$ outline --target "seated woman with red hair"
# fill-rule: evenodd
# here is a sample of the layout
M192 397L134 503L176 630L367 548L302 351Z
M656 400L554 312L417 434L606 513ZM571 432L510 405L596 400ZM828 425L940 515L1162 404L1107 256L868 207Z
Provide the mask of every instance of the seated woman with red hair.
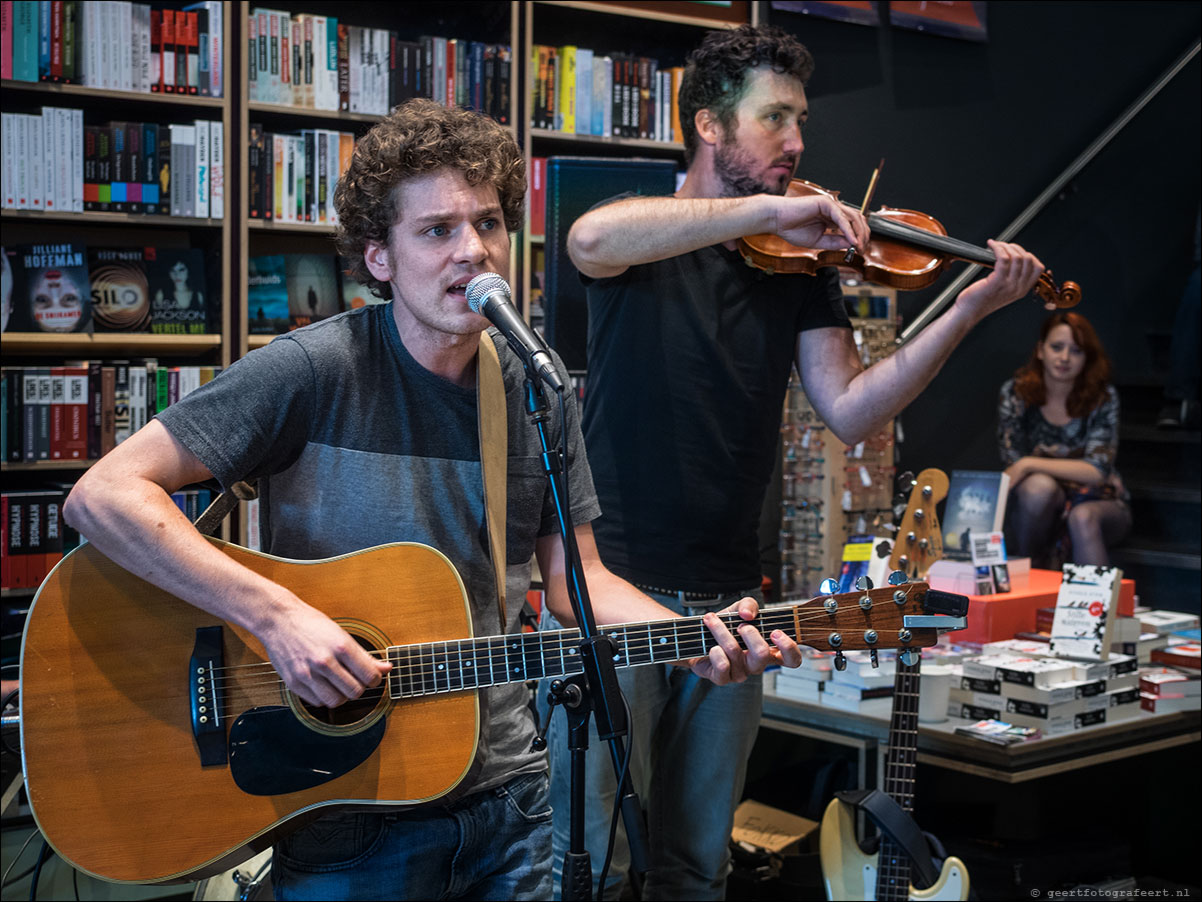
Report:
M1010 478L1010 495L1007 513L1008 550L1014 557L1031 557L1034 565L1057 566L1063 559L1082 564L1109 565L1108 549L1122 541L1131 528L1131 515L1120 477L1114 467L1118 444L1119 398L1109 381L1110 363L1093 327L1079 313L1057 312L1045 322L1031 359L999 391L998 447ZM1071 556L1062 545L1065 537L1071 541Z

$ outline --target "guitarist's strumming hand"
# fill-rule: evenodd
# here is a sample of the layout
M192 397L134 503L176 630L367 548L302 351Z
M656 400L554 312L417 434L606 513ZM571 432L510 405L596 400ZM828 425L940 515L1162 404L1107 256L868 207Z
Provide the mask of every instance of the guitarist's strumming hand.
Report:
M764 672L765 667L776 664L792 668L799 667L803 659L800 647L782 630L774 630L770 635L771 645L757 628L749 624L738 626L738 632L742 636L746 650L739 644L738 640L726 627L718 614L737 613L745 620L753 620L758 612L758 605L752 598L745 598L719 613L707 613L702 619L718 644L711 648L707 656L693 659L687 663L695 674L718 685L745 681L748 676Z
M371 655L331 618L292 595L293 603L287 606L287 614L275 617L266 628L258 633L276 670L280 674L288 688L310 704L332 707L361 696L366 689L378 685L392 665Z

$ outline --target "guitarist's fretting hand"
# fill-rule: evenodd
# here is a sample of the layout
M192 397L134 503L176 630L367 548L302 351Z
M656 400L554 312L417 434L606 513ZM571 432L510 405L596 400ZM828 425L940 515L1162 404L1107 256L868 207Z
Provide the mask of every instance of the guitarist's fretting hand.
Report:
M758 612L758 605L752 598L745 598L721 612L704 614L703 621L719 644L711 648L707 656L693 659L688 662L693 673L718 685L745 681L748 676L760 673L768 666L776 664L792 668L800 666L802 659L801 649L786 633L775 629L770 635L772 645L752 625L740 625L737 630L743 639L746 650L739 644L738 640L725 626L719 614L737 613L745 620L753 620Z
M278 616L259 634L274 666L289 689L311 704L334 707L362 695L367 688L377 686L392 667L390 663L371 656L351 636L329 617L297 599L284 616Z

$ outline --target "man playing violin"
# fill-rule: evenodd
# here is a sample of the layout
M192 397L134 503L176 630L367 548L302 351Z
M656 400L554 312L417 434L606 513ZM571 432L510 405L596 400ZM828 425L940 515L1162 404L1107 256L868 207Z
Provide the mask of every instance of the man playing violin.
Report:
M589 305L589 383L583 425L603 514L594 524L597 545L605 565L671 608L689 614L723 607L744 596L758 598L761 579L757 527L773 466L783 399L794 362L816 412L841 440L852 445L875 433L919 395L968 331L988 314L1029 293L1044 266L1019 245L990 241L997 267L960 293L953 308L899 352L866 370L861 366L833 267L812 275L772 275L747 267L734 247L740 236L772 232L797 245L827 249L863 247L870 235L864 216L823 196L784 197L804 147L803 132L809 113L805 85L813 69L812 55L795 39L775 27L743 28L710 34L689 58L679 97L688 176L672 197L618 197L591 210L571 227L567 248L586 285ZM633 778L648 807L652 865L642 898L722 899L729 865L728 841L761 711L761 678L752 674L736 688L715 692L682 668L651 666L620 674L632 710ZM591 755L588 849L596 862L604 857L613 787L611 762ZM567 812L567 753L553 761L553 806ZM622 838L605 897L617 898L629 855ZM567 822L555 819L555 866L567 845Z

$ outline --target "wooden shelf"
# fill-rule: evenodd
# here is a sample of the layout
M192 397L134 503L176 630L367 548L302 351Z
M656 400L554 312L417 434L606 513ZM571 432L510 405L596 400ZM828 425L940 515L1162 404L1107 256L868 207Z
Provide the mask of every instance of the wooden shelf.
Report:
M0 472L72 471L85 470L97 461L89 459L87 460L50 460L18 463L14 462L6 462L0 463Z
M252 113L287 116L305 119L321 119L336 120L354 123L358 122L377 123L383 119L384 115L355 113L335 110L328 110L252 101L247 103L247 110Z
M327 224L302 223L292 222L276 222L272 220L250 219L247 226L253 231L276 232L289 232L332 236L334 232L334 226Z
M225 105L225 98L217 98L194 95L135 92L73 84L62 84L4 79L0 83L0 88L6 91L18 91L37 94L56 95L99 101L106 100L171 106L176 107L190 105L200 108L219 110Z
M197 356L221 347L222 340L221 334L189 335L169 335L124 333L69 334L65 335L34 333L5 333L2 342L5 355L21 355L54 357L83 355L110 356L128 354L140 356Z
M247 336L247 344L248 350L252 350L263 347L270 343L278 335L258 334L252 334Z
M224 224L222 219L197 218L148 214L88 211L80 212L51 212L23 210L3 210L0 214L0 219L68 223L74 225L107 224L119 224L125 226L150 225L183 228L221 228Z
M652 8L645 8L624 5L620 6L602 2L582 2L582 0L537 0L537 2L560 7L624 17L639 18L709 29L735 28L744 23L711 18L665 12Z
M684 154L684 144L645 139L620 138L601 136L572 134L553 130L532 128L530 132L532 139L538 141L557 141L584 146L603 147L625 150L650 150L672 154Z

